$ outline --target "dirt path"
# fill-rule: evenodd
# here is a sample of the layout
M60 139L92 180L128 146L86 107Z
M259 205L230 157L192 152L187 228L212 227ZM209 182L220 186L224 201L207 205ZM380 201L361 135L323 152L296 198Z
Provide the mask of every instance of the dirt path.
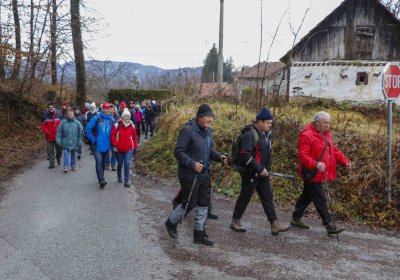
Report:
M216 198L214 204L219 217L218 221L208 220L207 225L208 235L216 240L216 245L212 248L192 244L193 213L191 213L179 229L180 236L179 243L175 249L172 248L172 241L166 232L163 223L171 209L171 200L178 188L175 182L164 180L156 180L152 182L147 177L136 177L137 191L139 201L147 206L144 212L148 218L146 223L142 224L142 236L160 244L166 254L170 257L177 268L175 276L180 279L242 278L257 279L400 279L400 241L397 237L370 232L364 227L348 226L347 230L340 235L340 245L337 244L336 238L327 236L325 230L317 219L304 218L313 227L309 230L293 229L276 237L271 235L269 224L259 203L251 203L242 220L248 229L248 233L238 233L231 230L229 225L234 205L234 201L220 197ZM279 211L278 216L282 222L288 222L291 214L286 211Z

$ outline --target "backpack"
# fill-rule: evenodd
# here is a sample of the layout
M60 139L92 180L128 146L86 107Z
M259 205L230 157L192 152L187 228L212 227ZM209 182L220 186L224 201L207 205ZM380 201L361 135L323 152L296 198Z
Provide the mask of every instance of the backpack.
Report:
M245 133L250 130L252 130L254 137L255 141L254 142L254 147L258 142L260 137L259 136L258 132L254 129L252 125L250 124L251 125L246 125L241 131L241 132L237 137L235 141L233 142L231 150L231 158L229 164L232 168L233 170L238 171L246 171L248 170L243 164L240 159L240 149L242 138Z
M102 118L96 115L97 118L95 126L92 129L92 134L95 136L97 136L97 128L99 123L103 123L105 121ZM84 129L82 133L82 139L83 143L89 145L91 144L89 139L87 137L86 133L86 129Z

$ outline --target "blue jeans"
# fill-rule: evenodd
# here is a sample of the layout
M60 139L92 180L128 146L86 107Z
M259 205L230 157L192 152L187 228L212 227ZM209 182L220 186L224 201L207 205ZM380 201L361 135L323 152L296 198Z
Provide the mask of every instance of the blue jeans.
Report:
M107 156L106 163L107 166L109 166L111 162L111 167L113 168L117 165L117 161L116 152L113 151L113 147L111 144L110 149L110 150ZM110 155L111 152L111 157Z
M130 168L130 163L133 151L134 150L131 150L127 152L116 152L117 160L118 161L117 170L118 177L122 177L121 175L122 169L122 165L124 165L124 183L128 183L129 182Z
M103 181L105 181L104 176L104 172L106 163L107 155L110 153L106 152L102 153L98 151L97 150L96 145L91 145L91 149L95 159L96 165L95 164L97 178L100 184Z
M61 149L63 150L63 163L64 169L67 169L71 167L71 168L75 168L76 166L76 150Z

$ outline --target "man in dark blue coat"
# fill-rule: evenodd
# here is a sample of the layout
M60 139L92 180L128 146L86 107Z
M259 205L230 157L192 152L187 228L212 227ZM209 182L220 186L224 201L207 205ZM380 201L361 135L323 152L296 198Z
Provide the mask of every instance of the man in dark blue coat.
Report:
M193 243L208 245L213 245L214 241L208 238L205 232L204 226L207 219L209 203L210 203L211 186L210 169L211 161L222 162L227 165L227 157L219 152L213 150L213 141L211 125L213 121L214 113L208 104L202 104L198 109L195 119L190 120L181 130L176 143L175 152L175 156L179 163L178 170L178 176L182 191L182 203L175 208L166 221L165 225L170 236L175 239L178 238L177 225L182 219L185 214L185 209L191 209L196 208L195 218L194 239Z

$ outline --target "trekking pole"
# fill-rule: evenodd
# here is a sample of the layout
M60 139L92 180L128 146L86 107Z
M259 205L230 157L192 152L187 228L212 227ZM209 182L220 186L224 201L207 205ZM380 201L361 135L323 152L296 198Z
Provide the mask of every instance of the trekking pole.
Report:
M274 172L269 172L269 175L274 176L280 177L291 180L292 182L292 186L298 190L298 187L295 181L295 176L291 175L278 173Z
M190 191L188 199L186 203L185 210L184 208L184 213L181 220L177 223L182 225L182 223L186 215L187 210L189 205L192 194L197 181L198 174L197 171L194 179L193 184ZM171 247L175 248L176 243L177 239L178 238L174 239L173 246ZM200 163L202 163L201 160Z
M334 213L332 204L329 192L329 188L326 179L325 172L322 172L324 177L324 187L326 191L328 200L331 213L332 221L335 228L336 231L335 215ZM340 243L339 240L339 235L337 232L336 237L337 235L337 240L338 244Z

